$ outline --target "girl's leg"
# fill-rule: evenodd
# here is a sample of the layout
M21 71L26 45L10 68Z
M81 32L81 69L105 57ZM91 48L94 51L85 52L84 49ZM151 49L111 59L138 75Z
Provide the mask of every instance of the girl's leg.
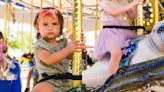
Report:
M118 70L120 62L122 56L122 52L120 48L116 46L112 47L114 48L109 49L110 53L111 53L111 57L109 63L109 74L111 75L115 73L116 73L117 69Z
M47 82L42 82L40 83L39 83L33 87L31 92L55 92L53 86Z

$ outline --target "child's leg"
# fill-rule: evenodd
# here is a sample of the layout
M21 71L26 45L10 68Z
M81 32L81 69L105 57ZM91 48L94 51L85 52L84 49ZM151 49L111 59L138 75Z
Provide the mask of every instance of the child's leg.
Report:
M122 56L122 52L120 48L116 46L112 47L114 48L109 49L110 53L111 53L111 57L109 63L109 74L111 75L115 73L116 73L117 69L118 70L120 62Z
M55 92L53 86L47 82L42 82L40 83L39 83L33 87L31 92Z

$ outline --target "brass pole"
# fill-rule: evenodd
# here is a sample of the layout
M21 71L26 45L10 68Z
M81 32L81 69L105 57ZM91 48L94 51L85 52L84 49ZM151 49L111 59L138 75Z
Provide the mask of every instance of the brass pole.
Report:
M8 9L8 0L5 0L5 10L4 19L5 17L4 26L5 26L4 29L4 37L6 40L7 30L7 21Z
M72 7L72 40L75 40L75 1L73 0Z
M7 24L8 29L7 27L7 33L6 38L10 39L9 38L10 26L10 16L11 10L10 9L11 7L9 3L8 5L8 11L7 18L7 22L8 26ZM7 44L8 46L8 42L7 40Z
M58 0L58 6L61 13L62 11L62 7L61 0Z
M43 0L40 0L40 9L44 8L43 7Z
M95 22L94 27L95 31L94 32L94 39L95 41L97 37L98 25L98 11L99 13L98 8L98 0L96 0L96 11L95 20L94 24Z
M143 2L139 2L139 5L137 7L137 25L139 26L143 26ZM138 29L137 31L137 35L142 35L144 32L144 30L142 29Z
M32 25L33 13L33 0L31 0L31 5L30 18L30 45L29 43L30 47L30 52L29 50L30 54L32 51Z
M155 19L155 25L159 20L159 0L154 0L155 13L155 17L154 15Z
M8 40L7 43L7 48L9 45L9 40L10 28L10 16L11 10L10 9L11 7L9 3L6 5L8 5L7 10L8 10L7 17L7 26L6 24L7 28L6 31L6 35L4 36L5 40L7 39Z
M74 40L80 40L78 41L82 42L81 36L82 32L82 0L73 0L73 6L74 10L73 8L74 17L73 15L74 19L74 25L73 25L75 28L74 32L76 33L73 33L74 35ZM80 48L78 52L74 52L73 56L72 67L72 74L75 75L81 75L82 71L82 51ZM83 83L82 82L81 80L80 80L73 80L73 87L75 87Z
M68 13L67 11L66 22L66 29L65 33L68 33L69 31L69 19L68 21L69 15L68 17Z
M52 6L55 7L54 2L54 0L52 0Z

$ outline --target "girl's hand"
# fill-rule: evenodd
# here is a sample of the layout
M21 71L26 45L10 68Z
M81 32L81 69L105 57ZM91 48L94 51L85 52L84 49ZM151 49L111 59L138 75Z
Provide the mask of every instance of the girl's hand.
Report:
M144 2L144 0L133 0L133 2L132 2L134 5L135 6L139 4L139 2Z
M132 3L134 6L137 6L139 2L139 0L133 0Z
M144 2L146 0L139 0L139 2Z
M77 51L77 50L82 48L83 44L80 44L80 41L72 41L67 47L69 53L73 53L73 52Z
M144 0L133 0L132 4L135 6L136 6L140 3L138 2L144 2Z

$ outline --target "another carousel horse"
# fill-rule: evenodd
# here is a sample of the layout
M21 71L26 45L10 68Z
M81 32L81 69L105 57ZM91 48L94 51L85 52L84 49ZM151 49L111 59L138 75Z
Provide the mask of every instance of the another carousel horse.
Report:
M158 58L164 56L164 20L159 22L153 27L153 28L151 33L145 36L144 37L139 39L137 43L139 44L136 45L134 46L138 48L135 50L133 50L131 57L126 60L130 62L126 62L126 64L131 65L141 63L152 60L153 59ZM91 87L95 88L103 85L106 80L110 77L108 73L109 66L108 65L108 61L106 60L102 61L99 61L96 63L90 68L82 72L83 80L82 78L82 83L86 85L87 87ZM123 62L125 62L124 60ZM164 62L163 60L162 62ZM125 66L124 64L123 66ZM121 62L122 64L122 61Z
M127 66L122 67L118 69L117 73L114 74L108 78L103 86L98 89L94 90L97 92L153 92L164 92L164 57L163 57L155 59L151 60L150 60L146 62L139 63Z

